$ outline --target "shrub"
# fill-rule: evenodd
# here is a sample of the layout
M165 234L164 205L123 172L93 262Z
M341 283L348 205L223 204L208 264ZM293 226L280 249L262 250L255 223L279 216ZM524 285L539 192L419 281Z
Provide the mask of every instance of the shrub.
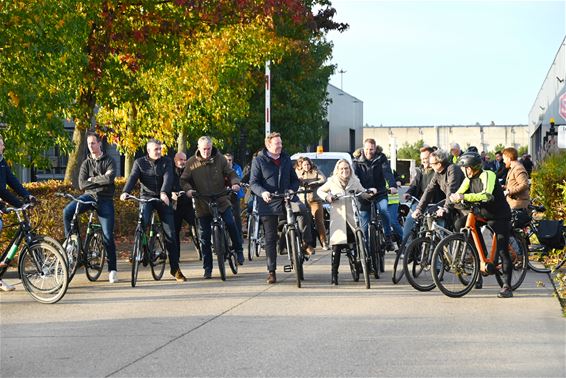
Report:
M548 219L566 219L566 151L550 155L532 172L531 193L531 198L537 199L543 205L546 207L547 211L545 215Z

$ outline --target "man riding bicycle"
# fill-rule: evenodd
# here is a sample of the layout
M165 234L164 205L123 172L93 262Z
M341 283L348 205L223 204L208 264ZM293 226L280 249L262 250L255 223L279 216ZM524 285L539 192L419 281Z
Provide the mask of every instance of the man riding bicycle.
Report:
M225 178L229 179L232 191L240 191L240 181L234 170L230 168L226 159L212 144L212 140L207 136L203 136L198 140L196 153L188 160L180 179L181 187L186 191L188 196L192 196L191 189L203 194L215 194L220 193L226 189ZM200 198L196 198L196 214L199 220L200 230L201 249L203 256L204 279L210 279L213 267L211 239L212 215L206 201ZM239 264L242 265L244 261L242 242L238 232L228 195L217 199L219 210L227 228L235 250Z
M462 155L457 163L462 169L466 176L459 189L454 193L450 195L450 200L454 203L458 203L464 201L478 203L480 210L480 215L487 220L487 224L494 230L496 239L496 252L501 257L505 283L497 296L501 298L508 298L513 296L511 287L512 269L512 262L508 249L511 226L511 211L501 187L494 172L482 169L482 160L479 154L473 152L469 152ZM454 224L456 230L460 230L465 224L467 215L456 220Z
M87 146L90 153L86 160L81 164L79 176L79 188L86 192L78 198L83 201L94 201L97 203L96 210L102 229L104 246L107 252L108 260L109 282L112 283L118 282L116 258L116 249L114 239L114 225L115 217L113 196L115 191L114 181L116 173L116 165L114 159L103 152L101 148L102 142L99 135L90 131L87 135ZM89 210L90 206L80 204L72 200L63 210L63 215L65 234L67 238L71 228L71 222L77 205L79 207L79 214Z
M144 224L149 225L151 217L151 213L156 210L162 223L163 229L165 236L165 246L169 256L170 272L175 278L177 282L185 282L186 278L181 271L179 265L179 255L177 251L175 232L175 226L173 210L170 199L174 178L173 165L170 159L162 156L162 143L154 139L150 139L146 144L147 155L139 158L134 161L131 173L120 197L121 201L125 201L139 179L141 186L141 198L145 199L156 198L161 199L161 202L152 202L145 204L144 213Z

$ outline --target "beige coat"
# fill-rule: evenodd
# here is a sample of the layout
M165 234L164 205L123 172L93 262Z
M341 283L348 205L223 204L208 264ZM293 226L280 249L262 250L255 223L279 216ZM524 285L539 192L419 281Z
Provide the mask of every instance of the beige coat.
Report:
M347 223L353 229L355 226L351 198L341 198L331 203L330 220L330 245L347 244ZM365 190L356 175L352 175L346 188L343 188L338 177L333 175L317 191L318 196L325 200L328 194L337 195L347 194L349 190L361 191Z
M322 199L318 196L316 191L320 186L326 182L326 178L324 174L319 170L315 168L308 171L296 170L296 172L300 182L300 185L308 189L314 190L313 192L307 194L307 201L309 202L322 201ZM304 195L300 195L300 200L304 203Z
M522 164L517 161L512 161L506 177L505 190L509 193L506 197L507 201L512 209L527 208L530 202L529 190L528 173Z

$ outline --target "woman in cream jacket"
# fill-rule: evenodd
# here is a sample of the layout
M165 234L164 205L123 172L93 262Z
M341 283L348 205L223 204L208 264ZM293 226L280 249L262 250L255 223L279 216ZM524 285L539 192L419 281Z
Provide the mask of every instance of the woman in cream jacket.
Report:
M338 285L338 269L340 261L340 251L343 245L348 244L348 239L353 240L353 230L355 226L353 214L353 210L350 198L344 198L334 199L333 196L346 194L352 190L358 192L366 190L355 175L349 162L344 159L340 159L336 164L332 176L317 191L318 196L331 204L330 219L330 244L332 247L332 284ZM377 194L376 188L371 188L370 190ZM369 196L367 193L361 196Z

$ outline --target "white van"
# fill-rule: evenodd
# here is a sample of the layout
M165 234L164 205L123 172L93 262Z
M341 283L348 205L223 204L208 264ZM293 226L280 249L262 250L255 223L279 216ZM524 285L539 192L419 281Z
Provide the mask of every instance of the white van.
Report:
M322 152L318 153L314 152L302 152L291 155L291 159L294 163L301 157L307 157L316 165L319 170L323 172L326 177L330 177L338 160L343 159L347 160L352 165L352 158L350 154L345 152Z

